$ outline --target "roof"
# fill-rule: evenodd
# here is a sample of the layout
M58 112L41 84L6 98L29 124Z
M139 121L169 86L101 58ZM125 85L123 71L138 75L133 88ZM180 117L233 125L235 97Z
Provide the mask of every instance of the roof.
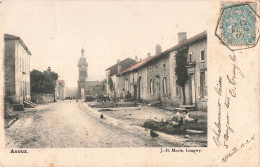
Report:
M119 64L121 66L121 70L123 70L131 66L136 63L136 61L130 58L127 58L125 59L122 61L121 61L118 63L106 69L106 71L110 70L110 74L109 74L110 76L118 73L118 69L117 68Z
M164 54L167 52L171 52L171 51L179 49L183 47L191 44L200 40L204 38L207 38L207 31L204 31L192 37L181 42L167 50L161 53L161 54L159 55Z
M120 73L120 74L124 74L125 73L130 72L139 68L149 61L149 60L153 58L154 56L150 57L149 57L142 60L133 65L128 68L127 68Z
M27 46L25 44L20 37L8 34L4 34L4 40L18 40L19 42L23 47L30 56L31 54L31 53Z
M136 70L149 63L158 58L161 58L167 55L168 55L169 52L179 49L185 46L189 45L202 39L207 38L207 31L204 31L190 38L183 41L159 54L153 56L145 59L141 61L140 61L126 69L121 72L120 74L122 74Z

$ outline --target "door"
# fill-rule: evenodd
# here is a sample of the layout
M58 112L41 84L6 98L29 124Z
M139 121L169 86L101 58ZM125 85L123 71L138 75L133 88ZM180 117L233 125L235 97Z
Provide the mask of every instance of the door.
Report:
M137 94L137 85L133 85L134 89L134 95L136 98Z
M190 94L190 105L194 105L195 103L195 87L194 74L190 74L190 92L189 90Z
M160 80L158 77L156 80L156 91L157 99L156 100L160 101L161 100L160 93Z
M138 82L138 100L141 100L141 77L140 75Z

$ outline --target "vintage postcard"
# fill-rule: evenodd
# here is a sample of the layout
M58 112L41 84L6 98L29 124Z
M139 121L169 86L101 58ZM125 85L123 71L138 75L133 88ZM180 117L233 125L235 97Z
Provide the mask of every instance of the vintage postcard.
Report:
M190 166L194 167L219 166L255 167L260 165L259 124L260 49L259 45L260 31L260 2L256 0L239 1L233 0L198 1L164 0L139 1L47 0L2 0L0 5L1 87L1 94L0 166L14 166L29 167L48 166L52 167L65 166L139 166L143 167L154 166Z

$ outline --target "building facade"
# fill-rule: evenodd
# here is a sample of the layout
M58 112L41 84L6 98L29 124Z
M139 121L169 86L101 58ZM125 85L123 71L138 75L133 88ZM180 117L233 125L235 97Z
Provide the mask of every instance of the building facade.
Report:
M103 88L103 84L99 81L87 81L86 84L86 95L95 96L102 94Z
M57 100L64 100L66 96L65 93L65 81L63 80L57 80L56 85L56 92L55 90L56 95L55 96Z
M146 59L140 61L119 73L117 77L118 88L120 88L116 91L124 97L129 94L139 100L150 102L160 101L164 105L171 105L176 106L183 105L191 105L200 108L207 108L207 33L205 31L188 39L185 32L178 33L178 44L169 49L162 52L160 46L156 44L156 51L154 56L150 56L148 55ZM177 76L175 73L176 63L175 55L179 49L187 49L188 54L184 55L187 60L187 65L184 67L188 75L188 79L185 84L184 88L186 93L184 95L182 87L176 84Z
M116 64L112 66L107 69L106 68L107 76L107 86L106 91L107 89L107 94L111 96L112 97L116 96L117 97L122 98L123 96L123 94L121 93L124 88L124 79L123 81L119 74L121 73L121 71L125 70L125 69L130 67L136 63L136 61L130 58L127 58L122 61L118 60L117 59L117 64ZM114 86L111 86L112 85Z
M4 51L4 69L5 75L4 73L5 83L4 81L5 87L5 96L12 99L13 102L18 104L23 104L24 101L28 101L31 100L30 83L30 57L31 53L25 44L20 37L12 35L6 34L4 36L4 42L5 46Z

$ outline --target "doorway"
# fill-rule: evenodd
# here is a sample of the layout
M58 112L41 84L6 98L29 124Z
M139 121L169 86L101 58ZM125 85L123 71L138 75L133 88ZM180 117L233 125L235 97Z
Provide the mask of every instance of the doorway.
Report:
M81 93L80 91L81 97L81 98L85 99L85 92L84 88L81 88Z
M138 83L138 100L141 100L141 80L142 80L141 76L139 76Z
M195 103L195 85L194 74L190 74L190 85L189 90L190 88L189 92L190 96L190 105L194 105Z

